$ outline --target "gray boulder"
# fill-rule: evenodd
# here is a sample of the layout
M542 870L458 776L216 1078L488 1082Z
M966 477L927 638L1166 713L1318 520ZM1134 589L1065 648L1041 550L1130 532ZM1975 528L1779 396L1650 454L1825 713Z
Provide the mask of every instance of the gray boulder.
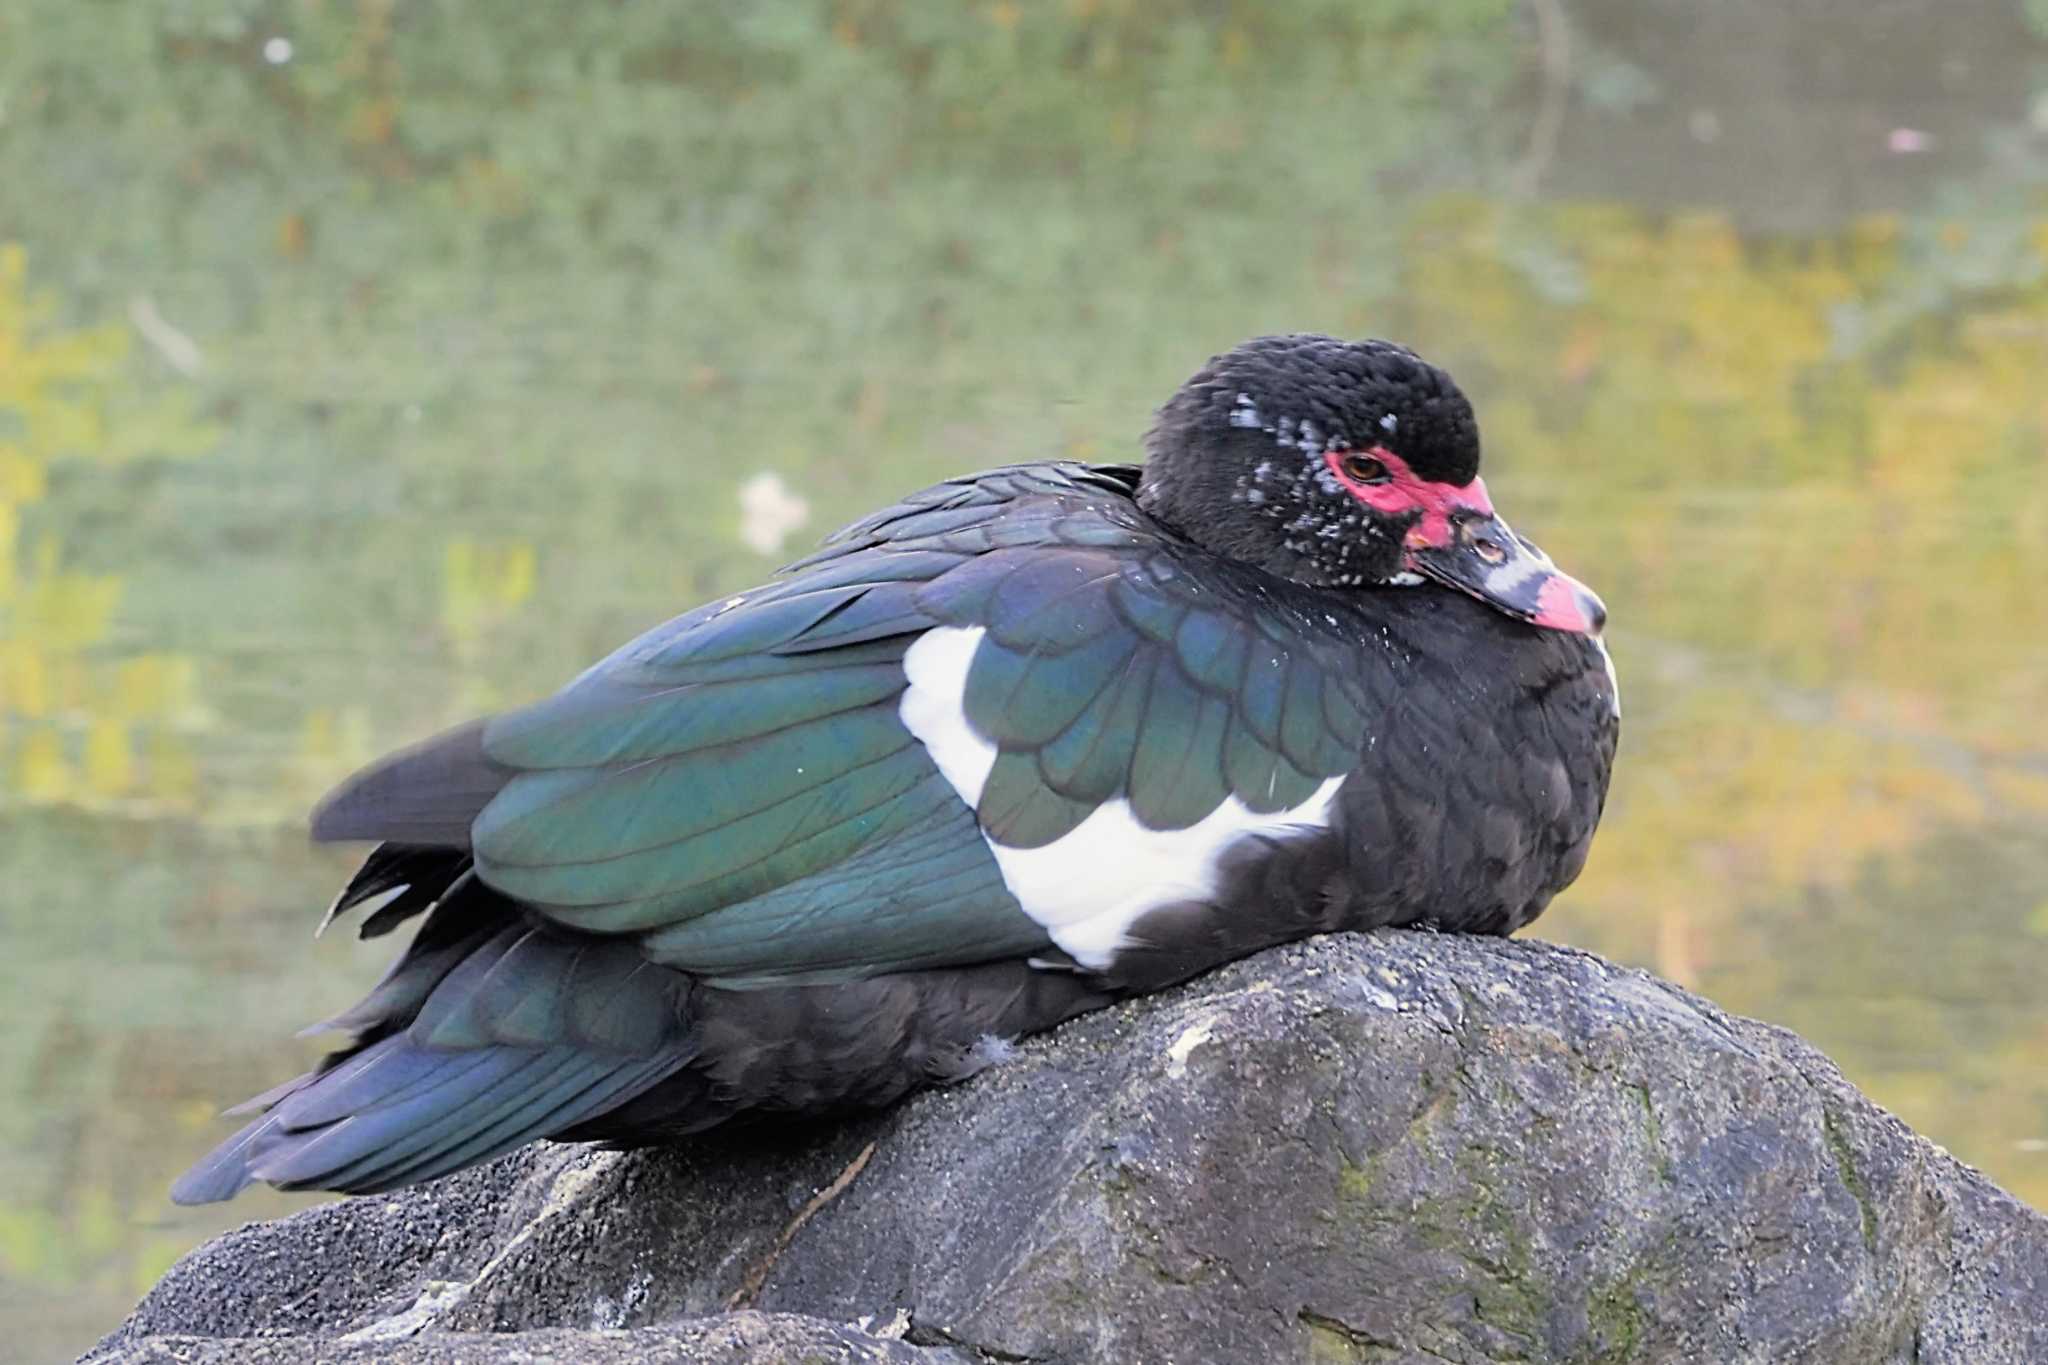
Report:
M370 1337L318 1340L305 1337L227 1338L184 1335L155 1336L138 1341L111 1357L133 1365L419 1365L556 1365L796 1365L976 1365L977 1356L947 1348L926 1348L800 1315L743 1311L635 1329L543 1329L513 1334L429 1332L398 1340Z
M1868 1102L1814 1049L1786 1032L1732 1016L1651 976L1544 943L1388 932L1317 940L1270 951L1167 994L1076 1021L956 1089L923 1095L887 1114L641 1154L540 1146L418 1190L336 1204L226 1235L184 1258L89 1359L108 1362L637 1360L958 1362L1575 1361L2048 1362L2048 1222Z

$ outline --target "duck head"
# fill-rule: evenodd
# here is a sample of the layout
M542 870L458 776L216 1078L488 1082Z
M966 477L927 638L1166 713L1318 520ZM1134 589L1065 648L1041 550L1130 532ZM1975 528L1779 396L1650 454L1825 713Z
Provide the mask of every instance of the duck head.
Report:
M1472 406L1447 373L1394 343L1301 334L1257 338L1211 360L1167 402L1150 434L1137 500L1147 512L1206 549L1298 582L1333 589L1440 582L1536 626L1597 636L1605 625L1605 608L1592 591L1559 570L1537 546L1511 529L1495 510L1480 475L1480 437Z

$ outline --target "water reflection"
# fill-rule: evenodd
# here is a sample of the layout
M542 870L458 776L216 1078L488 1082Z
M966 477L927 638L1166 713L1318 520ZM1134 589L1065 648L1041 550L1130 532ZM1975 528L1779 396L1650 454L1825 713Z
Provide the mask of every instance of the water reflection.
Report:
M2048 570L2048 103L2039 42L2004 5L1885 4L1852 25L1742 4L1726 19L1639 3L1232 6L1098 3L940 11L873 0L667 13L535 9L483 35L442 6L360 3L205 16L34 2L0 61L0 343L0 965L0 1306L39 1356L83 1344L198 1236L292 1202L268 1194L225 1211L171 1211L162 1189L220 1130L212 1112L315 1053L288 1033L367 984L379 955L306 937L346 860L303 846L302 811L329 781L387 746L551 687L640 626L767 571L765 516L798 539L942 473L1024 457L1127 457L1150 407L1209 351L1265 329L1398 335L1453 367L1482 405L1493 484L1612 608L1629 725L1609 819L1585 879L1539 928L1691 982L1728 1005L1805 1031L1880 1100L2038 1205L2048 1205L2048 752L2039 738Z

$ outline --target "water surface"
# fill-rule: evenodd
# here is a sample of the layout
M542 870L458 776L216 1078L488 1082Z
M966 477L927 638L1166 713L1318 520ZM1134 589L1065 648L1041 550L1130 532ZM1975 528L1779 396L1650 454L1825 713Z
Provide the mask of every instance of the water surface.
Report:
M1317 3L596 5L497 9L488 28L439 3L128 6L33 0L0 14L0 990L0 1319L33 1359L86 1345L180 1252L217 1229L306 1202L261 1192L225 1209L173 1210L167 1181L226 1130L214 1112L317 1056L292 1030L353 1000L386 950L308 935L350 858L305 846L303 813L325 786L392 745L547 690L642 626L759 577L838 521L945 474L1018 458L1132 458L1152 407L1205 356L1259 331L1313 329L1407 339L1463 377L1485 422L1488 482L1518 524L1607 598L1627 718L1609 815L1585 877L1533 931L1638 962L1816 1041L1877 1099L2038 1206L2048 1204L2048 384L2048 48L2039 4Z

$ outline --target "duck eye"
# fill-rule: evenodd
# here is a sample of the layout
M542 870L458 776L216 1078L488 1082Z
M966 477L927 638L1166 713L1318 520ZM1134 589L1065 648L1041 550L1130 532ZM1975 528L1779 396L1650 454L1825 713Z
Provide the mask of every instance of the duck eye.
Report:
M1342 469L1347 478L1363 484L1384 484L1392 477L1383 462L1368 455L1352 452L1342 456Z

